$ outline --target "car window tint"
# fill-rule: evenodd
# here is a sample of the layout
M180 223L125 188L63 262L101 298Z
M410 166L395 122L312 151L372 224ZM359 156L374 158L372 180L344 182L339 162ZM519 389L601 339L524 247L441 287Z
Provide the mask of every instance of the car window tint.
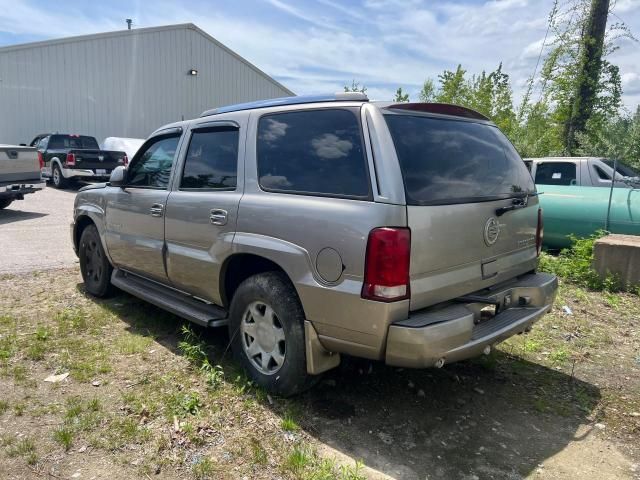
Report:
M403 177L407 201L411 205L431 205L465 203L492 198L505 198L517 193L533 192L535 188L530 173L515 149L497 127L484 123L402 114L384 114L393 140Z
M127 176L127 186L159 188L167 188L176 151L180 136L172 136L160 139L149 146L141 155L136 157L129 168Z
M187 153L180 188L185 189L235 189L237 180L238 141L239 135L239 129L226 127L193 132Z
M594 166L594 168L599 178L603 180L611 180L611 177L599 167L598 166Z
M257 147L259 185L265 190L274 191L360 198L367 198L370 194L370 185L362 141L359 120L353 112L343 109L326 109L275 114L263 116L259 121Z
M77 135L51 135L48 149L99 149L96 139L94 137Z
M571 162L544 162L537 165L535 180L536 184L555 185L563 185L567 186L576 184L576 164Z

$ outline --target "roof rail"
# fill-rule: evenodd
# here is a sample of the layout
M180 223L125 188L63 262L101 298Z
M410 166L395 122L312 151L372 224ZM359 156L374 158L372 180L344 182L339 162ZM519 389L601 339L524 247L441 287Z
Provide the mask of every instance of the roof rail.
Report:
M199 117L204 117L222 113L226 113L238 111L269 107L301 104L323 102L352 101L356 101L365 102L369 101L368 97L363 93L359 92L338 92L334 94L324 95L318 95L298 96L277 98L244 103L220 107L208 110L202 113Z

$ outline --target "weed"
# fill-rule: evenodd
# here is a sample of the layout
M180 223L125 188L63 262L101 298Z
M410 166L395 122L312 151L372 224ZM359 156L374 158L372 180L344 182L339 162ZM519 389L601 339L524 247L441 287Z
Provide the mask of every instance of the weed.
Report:
M148 337L132 334L128 334L117 339L116 344L118 351L123 354L128 355L136 354L144 352L149 346L152 342L152 339Z
M18 403L16 403L13 408L15 416L22 416L26 410L26 403L22 402Z
M63 335L71 333L78 333L87 330L87 312L80 309L64 309L55 316L55 320L58 326L59 333Z
M16 456L27 457L36 452L35 442L30 438L27 437L18 441L17 443L11 442L9 445L10 448L8 449L7 454L11 457L18 457Z
M27 371L25 366L21 365L15 365L12 371L13 377L16 382L22 382L26 381L27 377Z
M195 479L200 480L204 480L212 478L212 474L214 474L216 469L214 463L210 459L205 457L193 464L192 469L192 473Z
M0 400L0 415L4 414L8 409L9 407L9 402L5 400Z
M45 326L39 326L36 330L35 335L36 340L43 342L49 339L50 335L51 334L49 329Z
M16 439L17 438L13 435L5 433L3 433L0 437L0 446L3 447L9 447L15 443Z
M262 465L266 465L268 460L267 452L262 446L259 441L259 440L254 437L251 437L250 442L253 460L256 464Z
M26 354L27 358L34 361L39 361L43 359L47 350L46 346L42 341L37 341L29 345L27 349Z
M61 427L53 431L53 439L63 447L67 451L69 450L73 442L73 432L70 428L66 427Z
M311 463L313 459L310 449L297 445L293 449L286 458L284 465L286 469L292 472L295 476L301 477L304 471Z
M299 430L299 426L293 418L288 414L282 418L281 423L281 427L283 430L291 432Z
M569 357L569 352L563 347L561 347L557 349L550 353L549 358L553 363L563 363L567 361Z
M201 340L199 335L195 333L191 326L187 325L183 325L181 329L183 340L178 343L178 348L186 359L193 365L200 367L207 358L206 349L206 345Z

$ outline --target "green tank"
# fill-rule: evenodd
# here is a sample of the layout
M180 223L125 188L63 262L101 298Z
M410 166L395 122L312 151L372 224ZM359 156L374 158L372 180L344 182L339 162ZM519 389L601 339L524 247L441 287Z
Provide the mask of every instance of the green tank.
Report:
M570 186L537 185L537 189L540 194L539 201L543 209L544 227L544 234L543 245L554 250L572 245L568 236L572 234L579 238L587 237L599 230L605 230L606 226L610 192L610 188ZM614 188L612 196L608 231L612 233L640 235L640 189L622 188Z

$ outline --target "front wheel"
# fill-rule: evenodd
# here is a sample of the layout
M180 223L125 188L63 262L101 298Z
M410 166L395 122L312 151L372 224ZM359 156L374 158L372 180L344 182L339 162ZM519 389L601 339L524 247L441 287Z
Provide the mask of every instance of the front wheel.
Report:
M85 285L86 291L97 297L107 297L112 291L112 286L110 281L113 268L107 258L102 245L97 228L93 225L89 225L83 230L80 241L79 248L79 256L81 272Z
M296 292L287 277L282 272L267 272L250 277L241 284L236 291L231 302L229 330L234 355L255 383L273 393L283 396L291 396L310 388L318 377L309 375L306 370L304 327L304 314Z
M7 207L12 203L13 199L0 199L0 210L1 210Z

